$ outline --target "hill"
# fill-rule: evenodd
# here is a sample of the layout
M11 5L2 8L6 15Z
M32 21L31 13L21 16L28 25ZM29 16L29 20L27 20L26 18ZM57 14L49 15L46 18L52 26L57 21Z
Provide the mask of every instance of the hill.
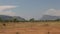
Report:
M46 15L42 16L43 17L39 20L53 20L60 19L60 16L53 16L49 15Z
M16 19L20 21L24 21L25 19L21 17L17 16L10 16L4 15L0 15L0 18L3 20L11 20Z

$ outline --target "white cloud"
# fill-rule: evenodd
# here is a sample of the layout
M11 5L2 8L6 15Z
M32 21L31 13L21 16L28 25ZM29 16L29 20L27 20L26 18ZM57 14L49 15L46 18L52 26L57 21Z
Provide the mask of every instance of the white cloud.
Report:
M47 10L45 14L48 15L59 16L60 16L60 10L52 9L48 9L50 10Z
M17 7L15 6L0 6L0 12L1 10L12 9Z
M1 11L0 14L0 15L4 15L15 16L17 14L15 12L9 11L4 11L6 12Z
M15 16L17 14L10 9L13 9L17 7L15 6L0 6L0 15L4 15Z

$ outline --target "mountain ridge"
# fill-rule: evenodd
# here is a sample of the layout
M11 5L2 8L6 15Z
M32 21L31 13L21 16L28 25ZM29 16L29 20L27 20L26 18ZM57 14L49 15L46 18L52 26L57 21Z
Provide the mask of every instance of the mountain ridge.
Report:
M0 18L3 20L11 20L16 19L20 21L24 21L25 19L21 17L17 16L12 16L4 15L0 15Z
M48 15L43 15L41 19L39 20L53 20L60 19L60 16L56 16Z

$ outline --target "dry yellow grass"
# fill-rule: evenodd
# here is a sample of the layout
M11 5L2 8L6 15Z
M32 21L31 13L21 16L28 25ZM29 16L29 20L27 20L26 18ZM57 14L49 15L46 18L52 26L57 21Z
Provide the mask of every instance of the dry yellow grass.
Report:
M33 22L35 23L31 22L27 22L23 23L24 22L20 22L18 23L6 23L5 22L6 26L3 26L4 23L0 23L0 34L49 34L47 33L50 32L50 34L60 34L60 22ZM18 32L19 33L17 33L17 32Z

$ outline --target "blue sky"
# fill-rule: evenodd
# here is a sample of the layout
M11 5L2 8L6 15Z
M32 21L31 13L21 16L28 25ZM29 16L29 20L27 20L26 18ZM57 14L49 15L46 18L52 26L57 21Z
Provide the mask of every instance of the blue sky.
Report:
M20 16L27 19L33 18L38 19L45 13L50 10L50 12L52 11L49 9L53 9L52 10L55 9L57 11L60 11L60 0L0 0L0 6L17 6L13 9L9 10L7 10L8 12L6 13L10 13L9 12L12 14L12 12L15 13L15 15ZM4 12L3 10L2 14ZM58 13L59 12L57 12L57 13ZM11 12L10 12L10 11L11 11Z

